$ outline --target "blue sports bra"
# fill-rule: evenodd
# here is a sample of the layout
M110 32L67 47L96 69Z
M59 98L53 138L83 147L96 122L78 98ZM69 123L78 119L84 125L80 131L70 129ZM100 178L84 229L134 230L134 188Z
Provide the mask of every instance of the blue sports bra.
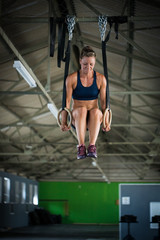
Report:
M93 100L98 98L99 90L97 86L96 79L96 73L94 70L94 79L92 85L88 87L84 87L81 82L80 77L80 73L78 70L77 75L77 85L75 89L74 89L72 94L72 98L76 100Z

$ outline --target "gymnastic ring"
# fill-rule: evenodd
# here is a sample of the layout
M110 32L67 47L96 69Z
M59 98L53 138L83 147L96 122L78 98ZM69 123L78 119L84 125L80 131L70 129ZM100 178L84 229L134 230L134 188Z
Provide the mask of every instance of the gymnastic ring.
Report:
M72 122L72 116L71 111L67 108L66 107L63 109L61 108L58 113L57 118L57 122L60 128L61 126L60 116L63 110L64 110L68 113L69 117L69 122L68 127L70 127Z
M106 109L103 115L103 127L106 128L106 117L107 119L107 125L110 125L111 127L112 117L112 113L111 109L107 108Z

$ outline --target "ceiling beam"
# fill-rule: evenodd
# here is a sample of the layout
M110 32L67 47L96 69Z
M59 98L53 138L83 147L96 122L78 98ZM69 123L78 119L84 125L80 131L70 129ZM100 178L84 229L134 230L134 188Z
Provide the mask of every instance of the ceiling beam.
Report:
M107 45L107 51L121 56L128 57L132 57L132 59L140 61L145 63L150 64L155 66L156 65L152 63L152 62L145 58L137 55L131 54L128 52L124 50L125 51L120 50L116 48L110 47L112 46ZM83 40L85 44L88 44L97 48L101 49L101 44L99 40L99 42L92 40L87 37L83 37Z
M48 21L48 17L15 17L3 16L1 20L3 23L4 24L22 23L38 23L47 24L49 20ZM160 20L160 15L157 15L153 16L149 15L147 16L134 16L128 17L128 21L136 22L143 21L148 22L152 21L156 21ZM96 14L99 15L96 17L79 17L75 18L75 21L80 23L83 22L96 22L97 24L98 20L98 16L101 15L101 14L98 10ZM107 16L108 15L104 13L104 15L105 15Z
M27 152L27 151L22 153L18 152L0 152L0 156L53 156L53 152L51 153L39 153L41 152L34 153L30 151ZM143 157L145 156L149 156L149 153L138 153L132 152L134 153L129 152L127 153L107 153L99 154L99 157L107 156L109 157L113 157L117 156L120 157L124 156L122 157L135 156ZM75 155L74 151L73 153L65 152L60 153L54 152L54 155L57 156L75 156ZM157 157L158 155L159 157L160 153L157 153Z
M6 42L11 49L14 53L18 59L19 59L26 69L30 74L33 78L37 84L48 100L48 102L52 103L54 105L55 109L57 109L57 113L58 113L58 109L57 108L50 96L45 89L41 83L32 70L22 56L16 48L8 37L3 30L1 26L0 29L0 33L2 37Z
M3 128L10 127L29 127L29 128L33 126L38 127L45 127L52 128L57 127L57 124L41 124L37 123L15 122L16 123L6 124L0 124L1 131L3 131ZM112 123L112 128L124 127L128 128L129 127L137 128L136 127L144 128L149 127L153 126L151 127L155 127L159 124L156 122L150 122L148 123Z
M160 95L160 91L142 91L138 90L140 91L130 90L132 91L110 91L110 95L112 96L117 95L115 96L120 95ZM43 92L31 91L12 91L6 90L8 91L0 91L0 95L44 95L44 93ZM51 91L50 94L58 93L62 93L62 90L58 91L54 90L56 91ZM16 86L18 83L20 82L16 83Z
M124 33L119 30L119 34L130 44L138 50L140 50L138 51L150 61L148 62L153 62L151 63L155 65L154 66L160 67L160 65L158 59L157 59L153 56L151 55L141 47L134 41Z
M102 143L104 142L98 143L98 145L99 147L105 145L105 146L110 145L157 145L160 143L156 142L152 141L153 142L147 141L148 142L142 141L126 141L122 142L122 141L117 142L116 140L116 142L109 141L107 142L106 142ZM55 145L72 145L72 146L77 143L65 142L55 142L55 139L54 142L44 143L42 144L45 145L50 145L52 143ZM12 143L8 140L6 140L0 139L0 145L7 145ZM25 141L16 141L16 144L21 145L27 145L28 143L27 141L23 142ZM36 145L41 144L41 142L30 142L30 145Z

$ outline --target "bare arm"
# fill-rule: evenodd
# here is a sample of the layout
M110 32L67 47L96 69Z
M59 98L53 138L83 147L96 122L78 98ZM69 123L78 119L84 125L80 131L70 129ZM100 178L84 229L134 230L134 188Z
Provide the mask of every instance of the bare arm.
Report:
M106 80L104 76L102 75L100 75L100 103L102 112L103 114L106 108Z
M103 76L101 80L100 91L100 102L103 115L107 106L106 105L106 84L107 86L106 78L102 75ZM110 128L110 124L107 123L107 121L106 121L106 125L105 129L103 126L103 131L108 131L112 128Z
M66 80L66 108L70 109L70 104L72 96L73 88L73 79L72 75L69 75ZM62 110L62 119L61 130L63 131L67 131L71 128L68 127L67 120L68 113L64 110L63 112Z

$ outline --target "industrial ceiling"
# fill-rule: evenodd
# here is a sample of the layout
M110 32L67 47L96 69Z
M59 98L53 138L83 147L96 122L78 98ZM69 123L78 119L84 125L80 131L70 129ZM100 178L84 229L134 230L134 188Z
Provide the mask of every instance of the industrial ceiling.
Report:
M47 0L1 0L0 7L0 138L0 170L6 171L40 181L68 181L145 182L160 182L160 55L160 2L156 0L139 0L135 1L127 0L89 0ZM117 40L113 25L106 51L107 55L110 95L110 103L113 115L111 131L107 133L100 131L97 143L98 159L87 158L83 160L76 160L77 139L74 130L67 132L61 132L56 120L47 107L48 102L55 104L57 110L61 108L65 62L61 61L61 67L57 67L58 39L58 23L56 27L55 51L54 56L50 57L51 26L50 18L54 18L55 22L61 18L65 19L67 15L75 17L75 24L73 34L69 73L77 70L78 55L76 49L80 50L84 46L89 45L97 52L96 71L103 73L100 32L98 25L98 17L104 15L108 17L115 16L127 16L127 22L119 24ZM24 63L33 76L37 84L37 88L31 88L16 70L13 65L15 59L19 60ZM68 34L66 34L65 49L67 44ZM109 23L107 25L106 35L109 30ZM88 142L88 132L85 140Z

